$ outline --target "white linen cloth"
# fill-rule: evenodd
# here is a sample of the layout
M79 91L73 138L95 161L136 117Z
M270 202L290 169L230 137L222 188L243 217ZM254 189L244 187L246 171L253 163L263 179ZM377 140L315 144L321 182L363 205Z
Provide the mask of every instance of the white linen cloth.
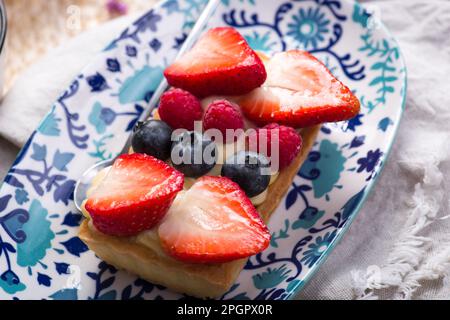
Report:
M382 1L362 1L366 5L372 6L399 42L408 68L408 91L406 108L395 144L376 187L340 244L335 249L316 275L299 295L298 299L333 299L374 298L387 299L400 298L439 299L450 298L450 278L446 278L450 270L450 219L444 219L450 212L450 182L450 116L450 0L386 0ZM107 44L111 37L132 21L135 17L124 17L83 34L50 53L47 57L28 69L17 81L0 106L0 135L7 140L0 139L0 173L4 176L18 150L11 142L20 147L57 97L84 65L88 63L95 54Z

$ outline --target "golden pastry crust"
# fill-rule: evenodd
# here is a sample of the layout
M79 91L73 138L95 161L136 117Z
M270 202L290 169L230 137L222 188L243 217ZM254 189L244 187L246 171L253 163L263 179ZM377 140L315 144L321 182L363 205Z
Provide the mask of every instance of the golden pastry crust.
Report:
M163 285L175 291L185 293L195 297L206 298L218 297L224 294L230 288L245 265L246 259L242 259L222 264L188 264L173 259L136 241L136 237L122 238L105 235L97 231L85 219L80 228L79 237L103 260L120 269L124 269L135 274L153 283ZM303 149L290 166L282 170L274 183L269 186L267 199L256 208L266 223L270 216L278 206L312 147L318 133L320 125L300 130L303 141Z

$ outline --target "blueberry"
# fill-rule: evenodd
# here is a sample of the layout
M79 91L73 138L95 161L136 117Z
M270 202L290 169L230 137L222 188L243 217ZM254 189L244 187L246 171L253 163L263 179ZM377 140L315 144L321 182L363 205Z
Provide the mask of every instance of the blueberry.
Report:
M173 167L186 175L184 176L197 178L207 173L215 166L217 159L217 148L215 143L208 137L198 132L192 131L187 131L183 130L183 132L176 136L172 145L172 151L171 156Z
M240 186L250 198L262 193L268 186L270 181L270 164L268 159L264 155L253 152L245 151L241 151L226 160L222 168L221 175L229 178Z
M134 152L146 154L162 160L166 160L170 157L172 129L163 121L157 120L150 120L146 122L138 122L134 129L131 144Z

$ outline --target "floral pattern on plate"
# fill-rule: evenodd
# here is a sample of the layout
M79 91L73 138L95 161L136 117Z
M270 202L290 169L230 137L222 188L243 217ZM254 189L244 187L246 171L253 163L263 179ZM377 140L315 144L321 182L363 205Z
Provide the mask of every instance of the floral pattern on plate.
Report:
M0 297L14 299L174 299L186 297L116 269L99 260L76 235L82 216L75 209L72 198L75 182L84 170L96 162L113 157L119 152L162 77L162 72L174 57L205 5L206 0L165 0L127 28L84 69L55 103L21 151L6 177L0 193ZM229 25L238 29L253 48L268 53L296 48L308 50L325 63L332 72L352 89L362 102L361 114L349 121L323 125L314 147L269 224L273 236L268 250L250 258L239 278L222 299L287 299L293 297L316 271L345 232L361 207L388 155L403 109L406 87L406 70L396 43L380 23L373 23L374 18L361 6L350 1L315 1L223 0L207 26Z

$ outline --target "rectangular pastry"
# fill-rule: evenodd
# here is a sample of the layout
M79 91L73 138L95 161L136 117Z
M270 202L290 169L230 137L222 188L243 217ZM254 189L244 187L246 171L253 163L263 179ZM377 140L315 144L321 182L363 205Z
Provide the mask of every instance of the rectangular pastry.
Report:
M312 147L322 123L350 119L359 112L359 102L349 89L333 76L322 63L305 51L295 50L278 53L270 57L254 52L239 33L231 27L209 29L190 51L166 69L164 75L173 88L163 94L160 100L157 117L136 125L131 141L133 154L119 156L110 168L98 174L83 205L83 214L88 218L81 224L79 236L100 258L116 267L133 273L151 282L165 286L172 290L201 298L221 297L232 286L249 257L263 251L270 243L270 233L266 224L284 196Z
M135 237L121 238L108 235L98 232L89 221L85 220L81 225L79 236L100 258L114 266L131 272L150 282L163 285L176 291L203 298L221 296L231 287L245 264L246 259L242 259L220 264L190 264L182 263L166 255L159 244L156 232L145 232ZM256 208L266 223L269 219L271 214L278 206L312 147L319 130L319 125L301 130L303 145L302 149L290 166L281 171L274 183L269 186L266 200Z

